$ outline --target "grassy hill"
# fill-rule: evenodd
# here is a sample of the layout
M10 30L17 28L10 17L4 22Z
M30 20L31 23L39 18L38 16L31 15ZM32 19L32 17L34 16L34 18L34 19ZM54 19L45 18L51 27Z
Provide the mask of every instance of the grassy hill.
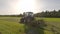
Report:
M3 34L24 34L24 30L25 32L24 28L24 24L20 24L18 23L20 19L20 17L0 17L0 33ZM53 34L53 32L52 31L48 31L52 26L53 25L57 27L55 28L57 31L57 28L59 33L60 31L59 30L60 26L59 28L60 24L60 18L44 18L44 20L48 23L45 23L49 26L46 27L47 30L44 30L44 33L47 34ZM50 23L52 25L49 25ZM41 18L36 18L39 19Z

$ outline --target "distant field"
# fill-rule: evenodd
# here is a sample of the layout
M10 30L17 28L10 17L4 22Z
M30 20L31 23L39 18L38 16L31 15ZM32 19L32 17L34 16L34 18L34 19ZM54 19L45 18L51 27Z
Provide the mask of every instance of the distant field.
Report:
M45 21L50 22L60 22L60 18L44 18Z
M38 19L44 19L44 21L51 22L60 22L60 18L35 18Z
M20 17L0 17L0 33L5 34L24 34L24 24L20 24L18 23L20 19ZM49 25L45 28L48 29L52 27L50 26L53 25L59 28L55 28L57 29L60 28L59 25L60 27L60 18L44 18L44 20L48 23L45 23ZM53 32L45 30L44 29L45 34L53 34ZM39 19L41 18L37 18L35 19ZM60 32L59 29L58 32ZM50 25L50 24L51 24L52 25Z

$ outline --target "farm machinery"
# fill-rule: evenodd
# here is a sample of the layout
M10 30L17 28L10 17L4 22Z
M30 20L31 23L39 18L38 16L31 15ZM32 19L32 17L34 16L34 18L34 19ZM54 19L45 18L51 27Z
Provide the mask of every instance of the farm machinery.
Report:
M23 15L23 17L21 18L19 23L25 24L25 26L26 34L40 34L40 32L39 33L37 29L43 29L44 26L45 28L45 24L43 20L36 20L36 18L34 16L33 12L24 12ZM39 30L39 31L44 32L40 30ZM44 33L42 33L42 34L43 34Z
M35 20L37 19L35 18L33 12L25 12L24 11L23 16L20 20L20 24L21 23L28 25L35 27L37 27L41 25L41 26L45 24L44 23L43 19L39 20Z

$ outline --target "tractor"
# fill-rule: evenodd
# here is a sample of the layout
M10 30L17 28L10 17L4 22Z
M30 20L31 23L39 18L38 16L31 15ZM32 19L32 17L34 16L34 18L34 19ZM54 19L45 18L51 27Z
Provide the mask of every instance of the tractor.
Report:
M34 20L34 17L33 12L25 12L24 11L23 16L20 21L20 23L28 23Z
M36 20L34 16L33 12L25 12L24 11L23 16L20 20L20 24L21 23L25 25L25 33L28 34L44 34L44 30L43 32L44 28L42 27L45 27L45 22L42 20ZM39 29L39 30L38 31L38 29ZM42 31L42 29L43 29L43 30ZM40 31L40 32L39 33L39 31Z

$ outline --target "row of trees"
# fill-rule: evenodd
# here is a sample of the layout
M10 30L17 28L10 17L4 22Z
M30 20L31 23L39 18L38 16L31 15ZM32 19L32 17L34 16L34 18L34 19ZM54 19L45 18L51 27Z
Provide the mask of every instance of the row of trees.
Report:
M39 13L34 14L35 17L54 17L52 18L56 17L54 18L60 18L60 10L56 11L56 10L51 11L45 10L47 11L43 11ZM22 17L23 15L24 14L21 14L17 15L0 15L0 17Z
M56 11L57 10L49 11L48 10L35 14L36 17L51 17L60 18L60 10Z
M0 15L0 17L22 17L24 15L20 14L18 15Z

